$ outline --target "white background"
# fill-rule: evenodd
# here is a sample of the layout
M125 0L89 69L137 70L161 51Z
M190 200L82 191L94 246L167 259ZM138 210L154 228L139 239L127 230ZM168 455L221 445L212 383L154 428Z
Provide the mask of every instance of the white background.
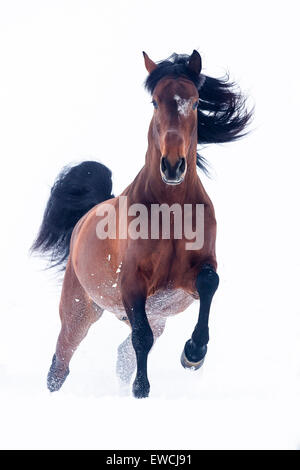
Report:
M0 401L0 448L195 449L300 448L299 411L300 374L299 261L299 33L297 1L155 1L1 0L0 5L0 70L1 242ZM227 70L257 106L252 133L240 142L206 148L202 152L213 165L213 180L200 175L215 205L218 224L218 251L220 286L214 300L210 322L211 338L207 359L203 370L193 374L182 369L179 359L184 343L191 333L197 317L197 305L169 321L165 333L151 353L149 363L151 398L142 401L120 396L114 372L117 345L127 336L127 328L108 313L94 326L74 357L69 378L60 392L50 396L45 382L59 329L58 305L60 286L54 274L42 271L45 262L29 257L28 250L37 232L54 177L66 163L96 158L112 168L116 195L129 184L143 164L152 107L142 84L146 76L142 55L144 49L157 62L174 52L190 54L195 47L202 54L204 73L221 77Z

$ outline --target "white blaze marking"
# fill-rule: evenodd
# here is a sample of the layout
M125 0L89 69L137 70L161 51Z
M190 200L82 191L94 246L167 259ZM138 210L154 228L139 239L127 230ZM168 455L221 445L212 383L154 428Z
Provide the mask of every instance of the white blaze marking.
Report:
M111 258L111 257L110 253L107 258L108 260L109 262Z
M189 113L189 109L191 102L192 98L188 99L181 98L180 96L176 95L174 95L174 100L176 101L177 105L178 113L186 117Z
M78 302L81 300L77 298L76 299L75 297L75 301Z

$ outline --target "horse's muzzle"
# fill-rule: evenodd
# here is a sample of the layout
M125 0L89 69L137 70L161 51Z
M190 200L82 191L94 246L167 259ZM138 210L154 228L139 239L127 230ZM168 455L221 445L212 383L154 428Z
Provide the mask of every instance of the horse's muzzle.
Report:
M167 157L163 156L161 159L160 168L161 175L163 180L166 184L173 185L177 185L181 183L184 179L186 171L186 159L183 157L179 158L175 165L171 165Z

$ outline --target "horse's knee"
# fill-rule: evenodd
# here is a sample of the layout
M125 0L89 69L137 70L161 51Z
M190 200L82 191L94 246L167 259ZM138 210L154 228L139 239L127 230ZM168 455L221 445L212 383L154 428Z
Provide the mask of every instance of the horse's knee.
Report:
M219 283L219 277L215 270L214 269L210 264L205 264L201 269L197 277L196 282L196 287L199 293L200 297L202 296L200 295L208 295L212 296L214 294L218 287Z
M143 325L134 325L132 331L132 344L135 351L142 352L147 354L149 352L153 345L154 341L154 336L151 328L149 324L145 322Z

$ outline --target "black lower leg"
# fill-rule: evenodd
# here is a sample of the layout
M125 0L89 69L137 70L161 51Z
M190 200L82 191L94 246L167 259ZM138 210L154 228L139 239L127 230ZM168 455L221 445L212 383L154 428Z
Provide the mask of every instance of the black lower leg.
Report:
M140 300L135 300L130 308L127 308L127 312L132 328L132 343L136 354L137 370L136 377L133 386L133 393L136 398L144 398L148 396L150 387L147 375L147 362L148 354L153 344L153 334L146 315L145 308L145 298L141 298Z
M61 387L69 374L69 368L60 370L59 368L57 358L55 353L52 359L52 363L47 377L47 385L50 392L58 391Z
M207 264L201 268L196 280L196 285L200 299L200 310L197 324L190 340L189 339L185 345L184 352L186 358L191 364L201 362L206 354L207 350L207 344L209 340L209 330L208 325L210 308L213 296L218 287L219 281L219 276L211 265Z

